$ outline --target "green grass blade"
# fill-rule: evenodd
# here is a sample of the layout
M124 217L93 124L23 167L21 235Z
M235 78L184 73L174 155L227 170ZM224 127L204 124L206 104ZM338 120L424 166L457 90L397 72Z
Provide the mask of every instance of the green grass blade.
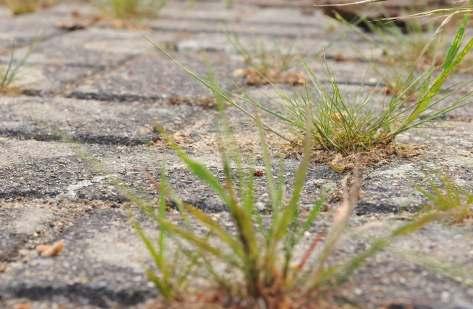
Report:
M202 211L190 205L185 206L186 211L192 215L196 219L209 229L211 233L217 236L221 241L229 246L235 254L237 256L241 258L243 257L243 249L240 243L236 240L232 234L223 229L221 225L209 216Z

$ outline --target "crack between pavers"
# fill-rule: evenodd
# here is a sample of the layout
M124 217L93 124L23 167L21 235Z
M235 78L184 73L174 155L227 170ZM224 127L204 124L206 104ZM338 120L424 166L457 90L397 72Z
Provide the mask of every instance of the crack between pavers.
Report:
M83 31L86 29L82 29L73 31L68 31L59 29L57 33L53 33L49 35L37 38L33 38L32 40L26 40L25 42L21 42L18 44L14 44L10 46L7 46L4 50L6 55L7 54L13 52L16 50L32 46L34 47L35 44L44 43L54 38L64 36L70 33L81 31ZM53 27L56 28L57 30L57 27Z
M89 92L80 91L72 91L65 97L83 100L90 100L108 102L115 102L122 103L131 102L154 103L157 101L161 101L166 104L173 106L174 105L183 105L196 106L204 108L211 108L215 107L214 98L211 96L185 97L177 95L157 95L155 96L151 95L121 94Z
M69 136L67 142L73 141L83 144L109 145L124 146L132 147L146 145L153 141L158 135L140 138L135 138L123 136L105 135L100 135L90 136L83 134L76 134ZM14 138L18 140L31 140L47 142L66 142L66 140L63 135L59 134L38 133L26 132L18 130L6 130L0 128L0 136L3 137Z
M178 32L201 33L207 34L218 33L232 33L239 34L262 35L270 35L273 37L297 38L322 38L322 36L317 34L288 34L272 33L268 33L264 31L250 31L252 32L245 31L239 31L220 29L217 26L214 30L209 30L197 29L199 30L186 29L181 31L178 29L173 28L169 28L165 26L150 26L150 29L154 31L171 32Z
M101 76L100 75L112 72L124 66L129 62L131 62L142 55L138 54L136 55L132 55L122 60L111 66L98 67L89 74L83 77L79 78L73 82L66 83L62 86L60 90L53 92L52 91L52 95L62 97L68 97L68 95L72 90L72 89L76 88L81 84L86 81L90 79L94 79Z
M88 304L104 308L110 307L110 301L124 305L135 305L143 302L152 297L156 296L152 290L120 290L116 291L107 287L92 287L77 283L72 284L59 286L47 286L43 285L39 286L28 286L24 284L12 287L7 287L4 292L11 298L25 298L36 301L41 300L52 300L54 296L61 296L72 302L76 302L83 303L83 300L88 300Z
M280 23L272 21L246 21L238 18L234 19L229 19L214 17L216 18L207 17L209 18L198 18L190 16L186 16L185 18L179 18L175 16L162 14L159 19L174 21L173 20L181 21L186 20L192 21L215 22L221 22L246 24L266 26L291 26L307 28L313 28L321 25L307 23L297 22L288 22Z

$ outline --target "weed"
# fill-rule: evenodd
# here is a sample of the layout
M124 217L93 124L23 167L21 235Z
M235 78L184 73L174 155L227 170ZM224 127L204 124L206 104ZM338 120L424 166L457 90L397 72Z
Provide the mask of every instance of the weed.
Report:
M449 178L445 176L440 178L440 184L438 185L434 184L428 189L423 188L418 190L427 198L428 202L424 209L427 211L434 211L445 214L445 221L450 224L461 223L465 222L466 220L473 219L473 193L461 188L453 181Z
M281 95L287 106L286 113L277 113L266 108L262 104L256 103L259 107L291 125L299 130L303 130L307 109L311 110L310 116L314 127L312 134L316 145L325 150L335 151L344 155L386 146L392 144L396 136L411 129L432 121L442 116L465 103L461 99L445 107L434 109L441 100L438 96L445 82L463 60L473 47L473 39L468 41L462 48L466 21L458 30L445 57L441 70L435 77L433 71L428 71L412 79L412 82L395 96L391 98L384 110L376 113L372 109L373 103L370 95L360 98L356 101L344 95L333 76L329 86L321 84L311 70L307 69L311 83L304 91L290 95ZM414 88L418 88L419 92L414 104L406 104L409 92Z
M109 16L110 14L113 18L122 19L126 19L136 17L146 17L153 16L157 15L162 8L167 4L167 0L98 0L98 3Z
M39 0L4 0L5 3L12 13L12 14L17 15L28 13L30 13L36 11L41 3L41 1Z
M257 106L261 110L273 116L294 128L299 136L303 135L306 120L308 116L312 124L311 135L316 148L334 152L347 156L355 153L386 149L390 147L399 134L428 123L467 103L464 96L445 107L438 107L443 98L438 98L444 84L466 57L473 47L473 39L468 40L464 45L465 28L469 18L465 17L454 38L444 58L443 64L439 72L429 71L419 76L398 95L391 98L382 111L376 113L372 107L375 103L370 95L355 100L350 96L345 96L332 75L331 81L328 86L320 83L314 73L306 65L306 70L310 81L303 91L296 91L292 96L281 92L280 96L286 108L284 112L274 111L258 101L246 96L243 98ZM213 92L219 94L225 102L236 107L254 119L252 113L246 109L230 94L214 83L211 83L190 70L174 59L168 53L160 49L171 59ZM418 84L424 85L413 104L407 104L405 94ZM295 144L300 144L301 137L295 139ZM284 135L276 131L279 136Z
M243 45L237 36L228 35L228 40L233 47L243 58L244 63L246 67L237 70L233 73L237 77L242 77L247 85L252 85L252 86L278 83L294 85L301 85L305 83L305 77L303 73L291 71L298 57L289 50L285 51L278 47L269 48L261 42L252 44L255 48L249 49Z
M375 59L379 62L393 66L400 67L407 71L422 70L429 68L440 68L443 62L443 53L449 46L451 36L453 35L449 26L453 20L458 21L452 17L462 12L467 14L467 11L455 11L453 8L451 12L441 23L418 23L415 18L417 14L408 15L409 18L398 17L386 18L377 21L367 22L361 19L352 23L345 20L342 16L337 16L337 20L359 34L378 49L382 48L382 57ZM473 58L467 56L458 67L458 70L465 71L469 71L473 66ZM365 22L364 25L369 30L369 34L362 31L355 25L361 21ZM403 21L404 27L400 27L396 22Z
M153 240L136 221L135 227L151 255L156 269L148 271L148 277L169 302L210 303L232 307L265 308L311 308L324 301L336 286L346 281L355 270L362 266L367 259L387 247L393 239L415 231L437 218L433 214L427 213L393 231L388 236L376 239L368 249L345 261L335 265L330 262L359 198L360 177L355 169L350 185L347 176L344 181L344 199L334 215L332 227L327 231L318 231L307 241L307 234L317 219L324 203L321 197L308 212L303 212L299 205L302 192L312 157L313 141L310 132L311 121L307 121L306 135L302 159L295 173L292 190L285 188L284 173L274 174L272 157L266 142L266 133L258 116L255 117L259 135L268 197L269 216L261 215L257 209L254 179L255 169L244 168L230 126L223 113L224 98L217 92L213 92L221 114L219 147L223 169L223 180L216 176L204 165L191 158L161 129L161 135L175 152L190 172L209 187L225 204L229 213L231 226L219 221L191 205L184 203L173 191L163 172L159 183L160 193L158 207L144 203L139 198L137 202L159 228L157 239ZM177 206L180 218L178 222L167 217L166 208L167 202ZM214 79L208 79L214 89L219 89ZM176 256L182 257L183 261L177 261Z
M17 78L19 73L24 65L25 65L26 61L29 56L31 49L20 59L18 60L15 59L14 52L12 52L7 65L3 67L0 67L0 92L11 92L9 91L17 92L13 84Z

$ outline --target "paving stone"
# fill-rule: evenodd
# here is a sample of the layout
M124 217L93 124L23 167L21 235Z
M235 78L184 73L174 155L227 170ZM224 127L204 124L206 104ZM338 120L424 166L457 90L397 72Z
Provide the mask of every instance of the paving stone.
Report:
M297 25L300 27L316 27L322 29L329 28L336 23L333 20L327 17L319 10L308 11L306 10L294 8L275 8L267 7L258 10L254 10L254 14L247 14L242 18L242 22L247 23L258 23L265 24L263 23L283 25Z
M302 28L297 25L285 25L273 24L269 25L231 22L212 21L200 20L191 20L187 19L178 20L161 18L153 21L149 24L153 29L161 31L183 31L193 33L233 33L242 34L265 35L271 35L275 37L292 37L296 38L309 37L316 37L318 38L326 36L330 28L325 29L321 27L315 27L311 26Z
M473 266L471 257L473 240L471 236L471 227L467 225L462 227L431 224L417 233L399 239L392 244L390 249L370 260L368 264L361 268L345 287L346 295L358 303L363 303L365 308L377 308L391 304L406 305L437 309L444 308L469 308L473 306L473 290L468 282L472 282L471 270ZM344 238L349 239L342 245L344 252L361 250L366 247L368 243L360 244L365 241L369 242L383 234L387 233L404 222L396 218L387 218L381 219L377 216L354 228ZM432 265L442 265L444 272ZM455 269L460 269L460 275L455 275Z
M144 270L150 259L143 245L134 233L125 210L113 209L97 209L89 214L85 214L70 228L61 236L65 244L64 250L59 256L52 258L38 257L34 250L24 250L22 260L9 264L6 272L1 274L0 293L6 298L27 298L31 300L51 300L59 302L66 300L68 304L85 305L100 307L108 307L118 303L122 305L133 305L155 295L155 291L152 285L148 283L144 275Z
M382 53L382 49L374 47L368 43L358 40L349 33L345 33L341 32L336 34L337 38L325 39L312 39L304 38L298 39L276 38L269 36L256 36L240 35L237 37L243 46L251 51L257 51L262 45L267 52L289 52L295 54L303 54L302 60L310 61L316 54L325 54L328 59L349 60L358 59L362 60L371 59L378 59ZM218 33L210 34L212 33L204 34L198 33L178 42L177 49L184 52L193 51L224 51L228 53L237 53L234 46L231 43L227 34ZM339 41L341 42L333 45L333 41Z
M134 147L116 146L90 145L81 150L74 148L67 144L51 142L21 141L2 139L2 149L0 156L4 165L0 166L0 199L5 200L13 200L19 198L56 198L73 201L106 201L122 203L128 200L128 196L115 188L113 182L118 181L129 187L139 195L146 199L153 199L157 192L154 182L159 178L159 172L164 166L169 175L171 183L177 183L176 190L182 197L186 201L210 212L222 211L224 206L209 189L188 172L175 156L147 146ZM86 162L91 160L99 160L98 170ZM187 185L197 182L195 186Z
M208 91L181 68L157 52L155 54L139 57L114 70L108 72L94 79L89 79L72 91L71 96L81 98L90 98L104 100L128 100L151 99L155 100L162 99L170 100L176 104L187 103L198 105L212 105L212 99ZM182 54L175 56L178 60L204 77L210 71L216 75L223 87L233 87L235 83L231 76L236 66L223 54Z
M255 10L251 7L238 5L238 3L230 8L225 5L224 1L212 2L204 2L194 3L174 1L164 7L159 13L160 18L181 20L182 19L198 20L217 21L240 21L245 16L254 14Z
M184 2L174 2L163 8L159 15L161 18L181 20L183 19L196 20L240 22L247 24L290 25L297 25L301 27L324 27L334 21L323 15L321 11L313 11L309 14L301 9L293 8L274 8L268 7L255 10L254 6L236 2L230 8L222 1L218 2L202 2L197 5Z
M0 20L0 54L5 54L7 49L28 45L37 44L43 40L57 36L59 36L65 32L56 27L57 20L46 13L38 13L36 14L31 14L15 16L7 15L9 16L2 16Z
M93 69L85 67L77 67L71 66L65 67L62 65L57 64L39 65L33 65L27 64L20 68L13 82L10 86L17 89L19 92L31 95L38 95L43 96L61 92L65 90L68 85L86 77L94 73Z
M417 185L428 187L431 181L443 174L451 175L457 181L467 188L473 189L473 178L469 171L473 165L472 157L473 151L473 141L471 137L472 124L461 122L443 122L435 124L435 128L416 129L401 136L398 140L405 143L424 145L425 149L421 156L410 160L397 160L379 168L371 170L365 175L364 184L364 196L357 208L357 214L377 212L395 212L418 209L425 201L416 189Z
M98 68L117 65L138 54L154 52L154 47L146 39L146 37L158 44L173 43L179 36L178 34L143 31L124 31L101 28L92 28L84 30L78 31L55 37L49 40L36 44L32 47L27 47L15 52L19 57L31 49L30 54L27 59L28 63L39 64L55 64L65 66L73 65L77 66L100 67ZM3 56L4 61L7 61L7 56Z
M164 125L168 130L176 130L196 117L203 109L189 105L168 105L161 101L143 102L114 102L85 101L73 99L54 98L22 97L0 98L0 135L14 137L22 139L51 140L62 140L66 136L80 142L103 144L132 145L147 144L158 136L152 131L156 124Z
M0 203L0 229L2 236L0 243L0 261L5 262L12 262L21 259L23 249L33 249L38 245L51 241L66 229L77 216L81 215L91 207L95 207L93 201L87 205L82 204L78 205L72 202L64 203L57 202L50 200L24 200L20 199L12 202L6 202L2 200Z

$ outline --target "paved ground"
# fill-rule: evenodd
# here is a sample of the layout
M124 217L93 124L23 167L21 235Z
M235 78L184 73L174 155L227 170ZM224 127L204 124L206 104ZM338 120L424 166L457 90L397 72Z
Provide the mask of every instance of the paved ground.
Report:
M5 64L13 47L19 56L34 44L33 51L16 84L24 91L21 96L0 96L0 307L12 308L21 303L33 304L33 308L121 307L138 306L157 295L142 273L148 260L146 252L130 228L127 210L131 206L108 181L115 176L149 198L156 196L151 178L157 177L162 164L168 170L173 185L183 198L217 217L224 215L224 205L207 189L193 178L171 152L156 141L158 137L152 128L158 123L177 134L184 148L216 170L220 169L215 155L216 112L210 105L209 93L154 49L144 38L173 47L175 57L203 74L210 64L226 89L241 89L243 83L233 77L233 71L242 66L242 60L230 47L226 40L226 32L236 32L243 42L260 41L287 46L308 57L310 66L321 68L313 54L325 47L328 63L347 92L367 92L381 80L366 59L383 57L382 46L373 46L359 35L339 26L319 12L298 7L238 5L230 10L217 2L200 2L194 6L174 0L164 9L160 18L146 22L136 29L118 29L103 23L75 31L62 30L58 25L72 20L71 12L79 13L82 18L95 14L93 6L69 2L31 15L10 17L7 11L0 9L0 60ZM473 308L473 226L469 225L453 227L435 224L395 244L392 249L372 260L341 292L364 308L375 308L389 304L412 304L419 308ZM362 200L356 209L341 254L347 254L364 247L369 239L404 221L409 214L419 209L424 200L414 186L425 183L436 173L447 173L467 188L473 189L473 107L469 106L457 111L431 128L418 129L403 135L399 141L425 145L422 155L409 159L398 158L365 170ZM307 206L323 187L337 188L342 177L323 164L313 164L305 191L304 202ZM237 134L249 155L258 143L253 124L231 107L227 112L239 127ZM64 239L66 249L56 258L39 257L34 249L37 245L56 241ZM73 139L94 158L102 162L102 171L94 170L66 140ZM245 91L272 104L270 87L246 87ZM290 157L284 160L290 177L295 169L298 160ZM422 264L427 256L445 267ZM457 78L467 82L473 75L463 74ZM386 98L379 94L379 105ZM397 46L384 46L389 50Z

